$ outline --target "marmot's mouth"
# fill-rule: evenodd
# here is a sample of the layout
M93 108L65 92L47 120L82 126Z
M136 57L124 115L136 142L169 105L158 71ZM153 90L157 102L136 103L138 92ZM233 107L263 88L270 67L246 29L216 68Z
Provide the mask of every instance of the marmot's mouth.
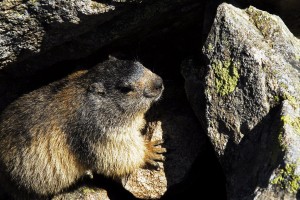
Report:
M147 98L154 98L154 101L158 101L162 95L164 88L163 84L160 89L145 89L143 95Z

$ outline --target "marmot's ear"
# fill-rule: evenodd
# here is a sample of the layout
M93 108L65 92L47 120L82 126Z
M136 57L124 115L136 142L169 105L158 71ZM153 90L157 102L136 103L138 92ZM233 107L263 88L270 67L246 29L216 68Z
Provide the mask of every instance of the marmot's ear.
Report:
M118 59L115 57L111 55L109 55L109 60L113 61L117 61Z
M93 83L89 86L89 90L90 92L102 95L106 94L105 93L105 89L102 83L98 82L97 83Z

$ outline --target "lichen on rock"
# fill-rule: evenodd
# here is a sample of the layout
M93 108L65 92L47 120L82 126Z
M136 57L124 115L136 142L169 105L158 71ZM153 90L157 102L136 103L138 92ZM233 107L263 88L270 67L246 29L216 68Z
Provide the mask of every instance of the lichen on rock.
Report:
M239 77L238 69L238 65L230 60L230 59L226 60L218 60L212 61L212 68L214 72L215 76L215 84L217 91L217 93L221 95L222 96L226 95L234 91L234 90L237 85Z
M295 174L296 164L293 164L287 163L284 168L280 169L277 175L271 182L271 184L275 185L280 187L281 189L286 190L291 193L297 193L300 187L300 175Z
M285 126L285 124L287 124L293 127L294 127L294 128L299 135L300 135L300 117L298 117L292 118L292 117L287 115L283 115L282 117L281 115L281 120Z

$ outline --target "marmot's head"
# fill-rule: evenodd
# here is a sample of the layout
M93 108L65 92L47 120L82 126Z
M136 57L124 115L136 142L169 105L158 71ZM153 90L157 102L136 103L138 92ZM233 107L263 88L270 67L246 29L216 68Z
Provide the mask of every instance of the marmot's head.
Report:
M93 112L109 117L115 123L114 118L118 119L123 118L134 117L140 113L144 114L149 108L151 104L159 99L163 90L163 82L161 78L146 68L140 63L136 61L131 61L119 60L115 58L110 58L110 59L96 66L87 73L86 76L89 82L87 93L88 101L93 108Z

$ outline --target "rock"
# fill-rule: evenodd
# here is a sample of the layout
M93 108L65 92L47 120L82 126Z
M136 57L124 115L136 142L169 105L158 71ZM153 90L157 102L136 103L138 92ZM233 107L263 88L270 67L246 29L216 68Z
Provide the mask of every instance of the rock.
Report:
M112 17L116 6L109 4L99 3L91 0L81 1L77 0L68 2L54 0L50 1L40 0L42 1L21 1L19 0L15 1L5 0L0 3L0 28L1 26L0 33L1 36L0 41L0 60L1 62L0 69L14 62L23 60L32 55L47 50L65 42L88 31L95 25L107 20ZM87 21L88 15L91 19L93 15L98 15L108 13L110 14L100 19L95 19ZM79 27L77 26L83 24Z
M251 5L271 13L274 13L280 16L291 31L295 36L299 38L300 36L300 2L297 0L274 1L272 0L252 0L248 1L238 0L229 0L228 2L240 5L243 7Z
M91 187L83 186L74 191L68 193L64 193L56 196L51 200L70 200L68 199L77 200L100 200L98 199L105 200L110 200L110 199L107 194L107 191L103 189L95 187Z
M168 14L171 18L161 18L167 20L168 24L176 18L169 13L176 12L176 17L183 15L188 15L195 12L199 9L200 5L196 0L182 0L174 2L169 0L159 1L142 1L138 0L126 1L105 1L102 3L90 0L83 0L66 1L54 0L48 1L44 0L38 1L33 0L27 1L16 0L18 1L5 0L0 3L0 42L0 69L10 68L13 66L24 73L30 70L32 74L33 69L43 69L43 67L50 66L60 61L82 58L94 52L100 48L110 44L114 41L127 37L131 34L136 33L141 37L147 33L152 33L153 29L157 25L157 21L152 19ZM150 22L145 25L145 21Z
M220 4L214 22L203 49L204 58L199 64L194 60L187 60L183 66L183 72L186 82L186 90L191 104L198 117L202 122L205 128L223 167L227 182L227 193L228 199L296 199L300 186L300 143L299 109L300 87L299 79L300 53L300 42L288 29L280 18L252 7L242 10L227 4Z
M164 164L159 162L159 169L155 170L145 169L140 169L135 172L128 177L124 178L122 182L123 186L133 194L137 197L143 199L157 199L161 197L166 192L168 183L164 169ZM148 129L146 134L152 136L151 140L159 140L163 139L163 134L161 121L151 122L147 124Z

